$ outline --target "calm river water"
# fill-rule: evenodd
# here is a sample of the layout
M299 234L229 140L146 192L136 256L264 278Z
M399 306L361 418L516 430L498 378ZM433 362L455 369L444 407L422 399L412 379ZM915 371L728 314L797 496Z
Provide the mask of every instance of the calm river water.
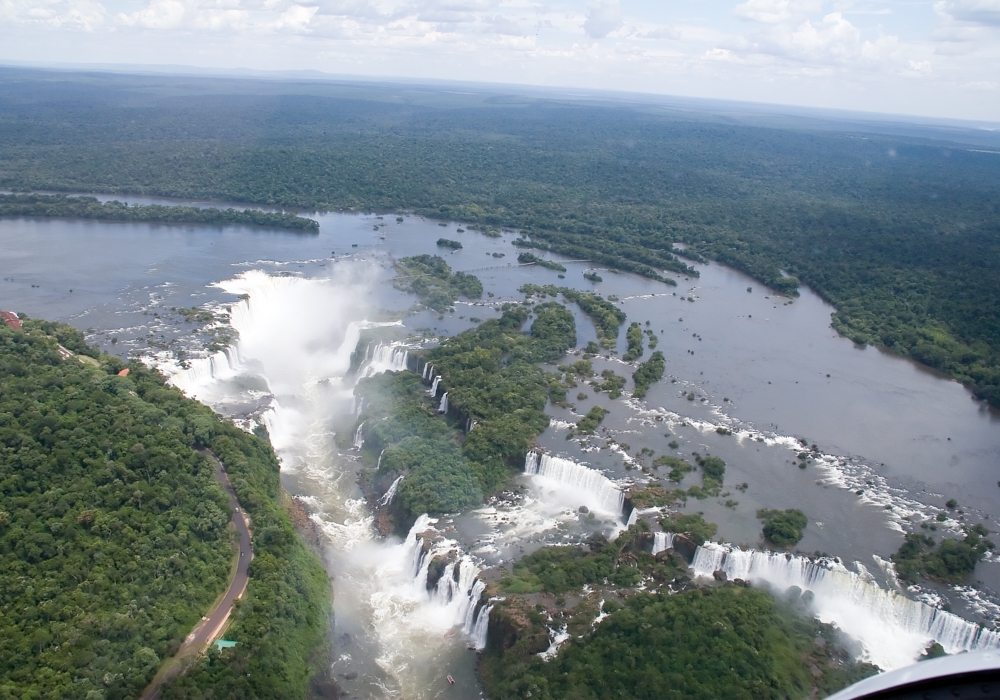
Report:
M355 399L347 369L358 329L412 306L414 299L391 288L392 259L420 253L442 254L454 269L471 271L493 295L444 315L426 311L406 316L396 335L416 348L418 335L451 335L499 313L500 302L524 300L517 288L527 282L591 289L617 297L629 317L656 332L668 372L642 402L596 394L584 385L568 392L574 408L549 407L555 422L538 440L548 451L600 470L619 485L644 478L633 457L644 447L660 454L712 453L726 460L726 498L690 499L685 509L718 523L721 540L761 548L757 508L801 508L811 520L798 550L829 554L884 588L892 585L872 555L888 559L912 521L933 517L953 497L965 514L941 525L946 530L982 520L993 530L1000 511L1000 417L957 384L876 348L859 348L830 329L831 308L807 289L795 301L779 297L741 274L719 265L698 265L700 278L677 278L677 287L600 269L601 283L583 280L588 263L566 262L565 277L544 268L517 266L512 232L495 239L416 217L322 214L318 235L233 227L171 226L49 220L0 220L0 307L75 325L108 352L143 357L174 372L177 357L203 357L206 340L175 309L196 306L230 313L241 338L230 358L177 375L177 384L222 412L267 423L283 465L286 489L305 498L328 539L328 562L336 593L335 671L346 690L356 697L468 697L478 694L469 634L453 634L471 613L455 601L430 600L414 581L414 543L380 540L355 484L357 453L348 448ZM524 478L528 496L431 525L478 568L509 559L547 542L572 540L590 527L613 528L614 516L597 525L577 522L543 481ZM961 588L910 592L975 619L996 615L989 596ZM567 440L567 427L596 402L613 409L595 438ZM987 593L1000 587L1000 566L987 560L976 571ZM799 469L797 439L816 445L823 457ZM573 305L580 347L596 337L592 326ZM444 253L434 243L442 235L463 241L463 250ZM595 368L631 373L618 359L597 358ZM453 687L441 681L448 672L459 681Z

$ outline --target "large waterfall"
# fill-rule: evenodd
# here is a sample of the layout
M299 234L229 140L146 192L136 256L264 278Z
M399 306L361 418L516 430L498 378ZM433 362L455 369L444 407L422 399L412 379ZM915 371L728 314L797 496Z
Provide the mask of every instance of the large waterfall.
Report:
M431 389L427 391L428 396L435 397L437 394L438 387L440 382L442 378L440 375L436 375L433 380Z
M865 659L887 670L911 664L932 640L941 644L948 653L979 649L1000 647L1000 633L988 630L954 615L880 587L865 577L829 560L812 560L805 557L788 554L739 549L732 546L707 543L697 549L692 566L696 575L709 577L716 571L724 571L729 579L742 579L757 585L766 585L780 594L793 587L812 593L811 607L818 620L833 624L862 644Z
M624 494L618 486L599 471L570 460L531 450L525 457L525 473L554 486L570 498L576 497L580 501L578 505L620 516L624 506Z
M654 541L652 550L652 554L654 555L672 548L675 536L675 533L669 532L654 532Z
M438 413L447 414L449 405L448 402L448 392L444 392L441 399L438 410Z
M478 576L480 569L468 555L463 555L448 563L433 589L427 590L429 567L435 557L453 555L456 551L456 542L442 538L431 542L424 542L424 536L430 531L434 521L425 514L419 517L411 529L404 544L412 563L414 589L435 609L433 613L444 626L459 627L477 650L485 647L490 605L478 606L486 585Z
M369 377L386 372L397 372L407 370L408 352L407 347L394 343L389 344L379 343L367 349L365 361L359 372L359 377Z

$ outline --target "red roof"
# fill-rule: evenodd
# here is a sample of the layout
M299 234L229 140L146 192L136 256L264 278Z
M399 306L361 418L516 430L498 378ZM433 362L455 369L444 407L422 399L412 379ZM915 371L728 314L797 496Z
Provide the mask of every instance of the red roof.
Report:
M9 327L16 330L22 330L22 324L16 313L9 311L0 311L0 319Z

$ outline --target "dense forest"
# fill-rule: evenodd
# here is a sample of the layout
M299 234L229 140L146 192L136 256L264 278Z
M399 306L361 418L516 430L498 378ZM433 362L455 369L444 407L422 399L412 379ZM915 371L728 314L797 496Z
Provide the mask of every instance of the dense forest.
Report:
M266 440L248 434L217 418L211 410L165 385L162 376L134 361L127 366L86 346L80 333L68 326L25 319L23 331L0 326L0 524L0 698L135 698L226 586L233 555L228 500L215 480L210 460L194 448L210 448L222 460L255 531L250 585L228 635L240 643L221 658L214 656L164 691L164 697L302 697L311 671L306 659L323 643L329 607L329 584L324 570L297 537L281 504L277 462Z
M687 561L675 552L650 553L653 535L642 521L612 541L596 535L584 546L545 547L519 560L497 586L503 597L492 611L488 645L478 670L490 697L499 700L530 697L540 699L574 698L598 700L608 698L795 698L824 696L877 671L872 665L854 663L834 628L810 619L790 602L733 581L720 586L697 585L687 578ZM697 516L683 516L689 522L673 521L690 538L715 531ZM556 656L548 653L554 630L562 630L568 637Z
M262 226L312 232L318 231L319 225L317 221L292 214L267 212L253 209L240 210L205 207L150 205L130 205L118 201L100 202L95 197L78 196L27 194L0 194L0 218L25 217L50 217L96 219L105 221L225 225Z
M723 261L788 294L806 283L837 307L835 328L859 343L876 343L960 378L981 397L1000 405L1000 277L991 273L1000 267L1000 158L980 146L965 147L961 130L950 131L951 141L911 128L873 130L845 122L841 129L810 130L807 124L766 126L730 117L653 105L575 101L472 91L463 96L444 90L406 86L72 74L5 68L0 73L0 187L23 191L37 189L199 197L326 210L404 210L486 226L517 227L524 233L519 243L666 280L665 272L695 275L675 254L679 243L689 258Z

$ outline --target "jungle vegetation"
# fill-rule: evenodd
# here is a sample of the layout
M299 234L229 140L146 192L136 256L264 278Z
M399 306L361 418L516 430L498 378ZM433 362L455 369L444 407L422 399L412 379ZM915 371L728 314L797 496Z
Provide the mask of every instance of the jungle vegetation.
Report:
M966 581L972 574L976 565L986 553L994 549L994 544L986 538L988 531L982 524L963 528L965 537L961 540L944 538L935 546L935 540L930 536L917 533L907 534L899 550L891 557L896 566L898 575L907 582L915 583L923 576L951 583Z
M398 475L405 475L397 490L398 526L405 528L421 513L453 512L481 503L485 497L508 483L512 475L522 468L532 439L548 426L549 418L543 412L551 392L565 399L565 388L558 385L536 363L558 360L577 342L574 317L564 306L552 302L536 306L529 333L522 330L530 314L526 307L507 304L500 318L484 321L478 326L443 341L423 358L441 378L439 392L449 392L448 416L437 414L438 398L429 398L420 376L410 372L390 373L360 380L356 392L370 402L359 419L373 427L364 430L365 447L374 462L382 454L374 485L383 491Z
M561 272L566 272L568 268L557 262L541 258L529 252L523 252L518 255L518 262L523 265L535 265L549 269L555 270Z
M565 642L554 659L546 661L534 653L540 644L533 647L523 643L539 636L535 629L545 630L543 616L525 606L518 610L516 600L502 603L486 654L481 661L480 673L489 696L498 700L531 697L536 700L571 698L598 700L627 697L639 700L733 698L739 700L825 696L878 671L873 665L856 664L841 646L835 629L799 614L790 604L772 597L769 593L730 584L723 587L691 589L679 593L643 592L627 595L621 603L612 598L603 607L608 616L592 629ZM558 578L557 572L546 570L549 579Z
M675 253L678 242L689 259L714 259L736 267L787 295L806 283L837 308L833 325L854 342L879 344L959 378L983 398L1000 406L1000 278L991 272L1000 268L1000 161L988 134L845 122L824 124L721 116L662 105L580 103L515 94L461 96L433 88L341 84L52 72L5 67L0 74L0 187L17 190L79 191L197 197L324 210L406 211L471 224L480 230L519 229L520 244L671 282L666 274L696 275Z
M403 258L397 262L398 275L393 282L397 288L417 295L424 305L441 313L447 311L455 302L459 295L471 299L477 299L482 296L483 288L479 278L463 272L454 272L444 259L439 256L421 255Z
M165 690L165 697L302 697L311 671L306 659L322 644L329 608L329 584L324 570L300 542L280 501L278 464L266 440L245 433L164 383L164 377L136 362L125 367L120 360L87 347L80 332L66 325L25 320L23 332L0 327L0 529L0 698L135 698L225 587L234 551L230 538L228 500L215 480L211 462L195 448L211 448L224 464L243 505L253 522L255 554L248 591L228 633L240 646L213 660L210 677L197 667L198 691L187 676ZM77 354L63 360L59 344Z
M598 294L552 285L546 285L542 286L529 283L521 286L518 290L529 298L536 297L556 297L561 294L566 301L576 303L594 324L601 347L608 349L614 349L617 345L619 330L626 320L626 313L615 306L613 302L605 299Z
M253 209L245 209L155 205L130 205L115 200L103 203L93 197L81 196L26 194L0 194L0 218L27 217L48 217L93 219L120 222L174 223L192 224L257 226L315 233L320 228L317 221L292 214L267 212Z
M661 351L654 351L647 362L641 363L633 374L634 389L633 396L636 398L644 398L650 386L662 378L665 368L665 358ZM656 336L651 336L650 348L656 347L652 340Z
M765 538L773 544L779 547L791 547L799 542L808 523L808 517L799 509L778 510L770 509L759 509L756 515L763 523L762 531Z

